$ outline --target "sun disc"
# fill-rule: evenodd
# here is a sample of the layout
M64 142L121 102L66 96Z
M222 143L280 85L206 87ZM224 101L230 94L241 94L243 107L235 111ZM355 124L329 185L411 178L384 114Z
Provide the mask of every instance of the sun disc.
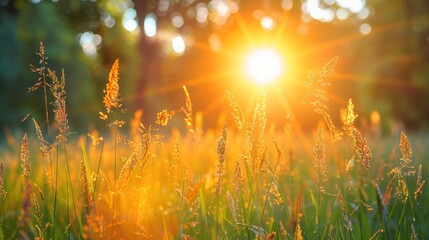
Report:
M252 52L246 57L245 62L245 67L244 69L249 78L262 85L272 82L279 77L283 70L283 64L282 60L280 56L277 52L272 49L259 49Z

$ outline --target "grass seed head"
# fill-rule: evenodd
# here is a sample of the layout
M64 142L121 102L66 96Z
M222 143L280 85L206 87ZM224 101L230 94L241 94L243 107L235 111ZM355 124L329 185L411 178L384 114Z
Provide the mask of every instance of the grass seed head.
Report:
M335 239L335 235L334 230L335 229L333 225L331 224L330 223L328 237L329 240L333 240Z
M332 140L335 141L341 139L342 133L337 131L335 126L329 113L329 107L325 104L329 100L326 94L325 87L330 86L330 84L326 80L327 77L332 74L337 63L338 57L335 58L326 63L322 69L317 73L309 72L308 77L306 84L308 91L304 98L304 102L309 104L313 106L314 111L322 116L325 123L331 134Z
M185 115L184 121L188 131L193 134L195 132L193 124L192 109L192 102L188 91L186 86L184 84L183 88L185 96L185 108L183 108Z
M234 198L232 196L228 190L226 194L227 198L228 206L230 209L234 222L234 224L237 224L237 214L235 204Z
M317 134L315 138L315 143L313 147L314 165L317 171L316 172L317 178L321 181L317 183L321 185L321 182L325 180L327 176L327 167L326 158L325 147L322 143L323 139L323 134L321 126L320 128L319 126ZM320 185L319 188L321 191L323 190Z
M412 150L408 139L405 133L403 132L401 132L400 141L400 149L402 154L402 158L407 160L411 159L412 155Z
M104 93L103 102L105 106L107 113L110 113L112 110L112 108L118 108L122 107L121 100L119 97L119 83L118 85L119 77L119 59L116 59L112 66L110 71L109 74L108 82L107 82L105 90L103 90Z
M36 52L36 54L40 59L39 61L40 67L37 67L31 64L30 63L31 71L34 72L38 73L39 77L37 81L33 86L28 89L28 93L31 92L36 91L37 89L45 84L46 84L46 78L45 69L46 69L45 65L47 65L45 54L45 50L44 46L42 42L40 42L39 51L40 52Z
M294 240L302 240L304 239L302 233L301 228L299 223L297 223L297 224L294 236Z
M38 139L39 143L41 147L40 148L41 151L43 156L46 157L47 157L48 153L52 150L52 146L44 139L42 132L39 125L38 125L37 121L33 118L33 122L35 127L36 133L36 135Z
M31 214L32 202L32 187L30 178L31 164L29 160L29 156L28 141L27 133L25 133L22 140L21 149L21 156L20 154L22 171L23 187L24 188L22 197L21 206L21 211L18 220L18 226L22 228L28 227L31 221L31 217L32 213Z
M231 92L227 91L227 97L230 105L232 109L232 111L231 113L235 121L236 125L239 130L242 130L245 125L245 120L244 115L241 108L238 103L234 96L233 96Z
M353 132L354 124L355 119L359 116L354 112L354 105L351 98L350 100L349 98L348 103L346 109L344 109L342 116L343 128L346 134L350 136L352 136Z
M220 162L224 162L225 156L226 147L228 131L228 126L227 122L225 122L221 132L221 136L220 137L217 141L217 152L219 156L219 160Z
M371 169L371 165L370 165L372 157L372 153L367 143L366 139L362 137L361 133L356 129L353 129L354 146L355 152L359 155L360 159L360 163L366 168L370 170Z
M414 197L417 202L419 200L421 196L423 191L423 187L425 183L425 181L422 181L420 185L419 184L415 192L414 193Z
M49 75L52 80L52 84L50 86L51 93L54 98L54 102L52 103L54 106L55 121L58 127L58 131L57 138L58 142L62 142L67 140L67 132L69 128L67 113L66 108L66 100L65 79L64 70L62 71L62 75L59 80L55 72L48 69Z
M276 237L276 232L272 232L266 236L266 240L274 240Z
M383 195L384 195L383 201L382 204L387 207L389 204L392 197L392 193L394 181L395 180L397 175L393 175L393 176L390 180Z
M7 191L6 193L5 186L5 173L4 162L2 161L0 161L0 198L4 200L6 197Z
M157 114L157 117L156 124L158 124L162 126L166 126L167 125L169 120L174 116L176 112L174 111L170 111L163 109L165 110L163 110Z
M216 195L219 196L221 192L222 188L222 179L224 168L225 155L227 139L228 131L228 127L227 122L225 122L221 132L221 135L217 141L217 151L219 158L219 162L217 166L217 170L218 180L216 186Z
M257 175L260 171L261 167L264 162L264 154L265 150L264 145L264 135L266 124L266 95L264 90L260 89L257 95L256 105L255 106L253 112L252 122L247 124L247 135L249 140L248 151L248 157L249 163L251 170L252 175Z
M79 178L81 186L81 194L84 208L88 209L89 211L89 208L92 204L92 196L90 188L90 184L88 176L88 172L85 164L85 160L83 158L80 163L80 171Z
M424 184L425 184L425 180L422 181L422 166L420 163L419 167L417 181L417 188L415 192L414 193L415 200L418 201L422 193Z
M31 164L29 160L29 159L28 138L27 133L25 133L22 140L21 148L21 152L20 156L22 169L23 170L22 175L23 181L26 182L28 181L30 176Z
M287 239L287 232L282 221L279 221L279 227L282 239Z
M232 179L234 187L235 193L238 195L242 192L243 188L244 176L243 178L241 166L239 162L237 161L236 161L234 166L233 179Z
M402 202L403 203L405 204L408 199L409 195L408 192L408 188L406 183L401 174L398 174L397 178L398 178L397 194L400 198Z

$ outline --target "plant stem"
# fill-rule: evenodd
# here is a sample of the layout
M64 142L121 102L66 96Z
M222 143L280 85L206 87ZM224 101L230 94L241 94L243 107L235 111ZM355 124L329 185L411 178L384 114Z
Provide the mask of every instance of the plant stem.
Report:
M111 232L111 237L112 239L115 233L115 222L116 218L115 213L115 206L116 198L117 194L116 191L117 165L117 131L118 131L115 127L114 142L114 171L113 188L112 207L112 214L111 227L112 225Z
M44 103L45 116L46 120L47 132L47 141L49 145L50 143L50 130L49 111L48 106L47 87L48 85L46 79L46 71L44 50L43 49L43 55L41 50L41 54L42 74L43 81L43 85ZM47 219L48 211L45 200L44 202L43 200L43 224L47 224ZM48 152L51 177L53 172L52 159L50 150ZM43 193L45 197L46 195L46 177L44 173L43 182ZM51 190L55 189L54 188L52 180L51 183ZM52 205L56 205L55 199ZM46 167L46 162L45 164L45 169ZM55 239L55 236L52 237Z
M264 212L266 207L266 203L267 203L270 191L272 184L274 181L275 173L279 163L280 157L280 155L279 155L276 162L275 166L273 170L273 172L271 176L271 179L268 186L268 190L267 197L265 199L262 210L260 218L260 225L262 226Z
M103 153L105 142L105 136L107 129L107 121L106 119L106 123L104 127L103 135L101 144L100 155L97 167L97 171L95 177L94 187L93 192L93 196L92 196L95 201L95 196L97 189L97 184L100 171L101 164L102 160ZM95 204L94 204L95 206L97 205Z
M58 177L58 168L59 150L57 145L56 167L55 185L54 191L53 208L53 239L55 239L56 219L56 213L57 201Z
M67 143L63 142L64 153L65 155L66 165L67 169L68 179L70 183L70 188L72 200L73 206L74 211L75 219L74 221L78 221L78 219L77 214L75 201L73 187L70 170L69 162L67 154L67 149L66 144ZM80 239L79 228L77 225L76 233Z
M320 177L321 171L321 164L319 161L318 178L318 204L318 209L316 213L317 221L317 232L318 238L319 240L321 239L320 232L320 218L321 200L321 181Z

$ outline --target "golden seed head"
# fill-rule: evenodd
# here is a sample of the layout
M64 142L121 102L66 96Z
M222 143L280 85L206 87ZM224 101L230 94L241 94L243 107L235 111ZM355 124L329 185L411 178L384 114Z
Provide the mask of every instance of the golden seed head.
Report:
M357 129L353 129L354 146L355 150L360 157L360 163L365 167L368 169L371 169L370 162L372 158L372 153L367 143L365 138L363 138L361 134Z
M227 138L228 132L228 126L227 122L225 122L221 132L221 136L220 137L217 141L217 152L219 156L219 161L223 162L225 157L226 145Z
M233 181L234 189L236 194L239 195L243 189L243 185L244 177L242 176L242 172L241 167L238 161L235 162L233 177Z
M222 188L222 179L224 168L225 154L226 148L226 144L228 131L228 127L227 122L225 122L221 132L221 135L217 141L217 152L219 156L219 162L217 165L217 172L218 180L216 186L216 195L219 196L221 192Z
M119 99L119 86L118 82L119 78L119 59L116 59L110 70L109 75L108 81L106 85L106 89L102 91L106 94L104 95L103 102L105 106L107 113L110 113L112 110L112 108L118 108L122 106L121 103L121 99Z
M342 113L342 121L344 125L343 130L344 128L345 133L349 135L350 137L353 133L352 132L354 127L354 123L355 119L359 116L354 112L354 105L351 98L348 101L348 104L346 108Z
M234 198L232 196L228 190L226 194L228 202L228 206L230 209L234 222L235 225L237 222L237 214L235 204Z
M21 161L21 165L23 169L22 178L23 176L24 181L28 181L26 180L29 179L30 175L31 164L29 161L29 157L28 140L27 133L25 133L23 139L22 138L21 151L20 157Z
M0 161L0 197L1 199L5 199L6 197L7 192L5 190L5 174L4 165L3 161Z
M22 140L21 149L21 153L20 157L21 159L21 165L23 169L22 175L24 190L23 190L21 206L21 211L20 215L18 219L18 226L25 227L29 225L31 220L31 211L32 201L31 197L32 193L32 186L30 180L30 173L31 165L29 161L28 138L26 132Z
M408 199L409 195L408 193L408 189L406 183L401 174L398 174L398 179L397 194L399 195L402 202L403 203L405 204Z
M272 232L266 236L266 240L272 240L276 238L276 232Z
M329 227L328 239L330 240L334 240L335 239L334 228L334 227L331 223Z
M299 222L296 227L296 228L294 236L294 240L302 240L304 239L302 233L301 228Z
M66 99L65 80L64 69L62 72L61 80L56 76L55 71L48 70L50 76L52 80L51 91L55 101L54 104L55 108L54 110L55 116L55 120L58 127L59 132L57 136L58 141L62 142L67 140L67 132L69 128L66 107Z
M419 200L421 195L422 195L423 189L424 183L425 185L425 180L423 180L417 187L416 191L414 193L414 197L417 202Z
M415 192L414 193L415 200L418 201L422 193L424 184L425 184L425 180L422 180L422 166L420 163L419 167L417 179L417 188Z
M326 154L325 147L322 142L323 140L323 134L322 129L320 126L315 137L315 142L313 146L313 162L315 169L315 175L317 179L316 182L317 190L320 194L321 193L325 192L325 188L323 182L327 181L327 169ZM318 221L318 218L316 218L316 221Z
M80 171L79 178L81 186L82 190L81 188L82 201L84 207L87 208L92 205L92 194L91 194L89 181L87 167L86 169L85 161L83 158L80 163Z
M163 109L165 110L163 110L157 114L157 117L156 124L158 124L162 126L166 126L167 125L169 120L174 116L176 112L174 111L170 111Z
M237 127L240 131L245 125L245 119L242 110L234 96L233 96L231 92L227 91L227 94L228 100L232 109L232 111L231 113L235 121Z
M188 91L185 85L184 84L183 88L185 96L185 108L182 108L182 109L185 114L185 116L184 121L188 131L193 134L195 132L193 123L192 112L192 102Z
M358 115L354 113L354 105L351 98L350 100L349 98L347 107L346 109L345 124L349 126L352 126L355 120L358 116Z
M412 156L412 150L408 139L405 133L403 132L401 132L400 141L400 148L402 155L402 159L406 160L410 160Z

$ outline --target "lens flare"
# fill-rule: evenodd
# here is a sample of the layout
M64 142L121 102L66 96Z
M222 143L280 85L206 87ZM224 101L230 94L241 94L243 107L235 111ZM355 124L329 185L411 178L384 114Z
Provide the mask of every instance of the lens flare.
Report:
M244 70L247 75L253 80L258 83L262 85L273 82L275 80L279 77L283 70L283 63L282 59L278 53L272 49L266 48L264 49L259 49L252 52L246 57L245 62L245 66Z

